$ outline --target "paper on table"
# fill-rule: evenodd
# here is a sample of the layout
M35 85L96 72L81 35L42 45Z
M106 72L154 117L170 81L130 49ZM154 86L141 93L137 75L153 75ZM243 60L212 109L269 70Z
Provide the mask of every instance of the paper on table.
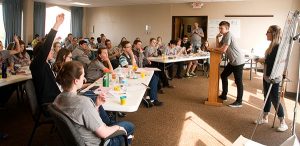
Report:
M121 95L117 92L113 90L109 90L108 93L109 94L114 97L117 98L121 97L119 96ZM109 95L108 94L108 96L109 96Z
M299 146L299 144L300 146L299 141L296 135L294 135L292 136L285 141L285 142L280 145L281 146Z
M241 135L240 135L236 141L231 145L234 146L266 146L261 144L246 138Z
M153 68L147 67L142 69L145 69L147 71L161 71L161 70L157 68Z

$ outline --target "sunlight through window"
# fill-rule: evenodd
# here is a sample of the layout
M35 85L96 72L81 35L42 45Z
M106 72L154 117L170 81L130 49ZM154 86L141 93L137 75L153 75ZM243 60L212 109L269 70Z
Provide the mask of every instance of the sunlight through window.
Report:
M5 32L3 19L2 4L0 4L0 39L4 45L5 37Z
M178 146L182 146L190 144L192 140L193 141L195 146L196 145L231 145L233 144L220 133L217 131L193 112L187 112L185 116L185 121L182 129L180 138Z
M58 14L63 13L65 14L65 19L63 23L60 27L58 32L57 33L56 37L61 37L63 40L67 35L67 34L71 32L71 11L67 9L62 8L57 6L53 6L51 7L47 7L46 10L46 19L45 30L45 34L49 33L50 29L52 28Z

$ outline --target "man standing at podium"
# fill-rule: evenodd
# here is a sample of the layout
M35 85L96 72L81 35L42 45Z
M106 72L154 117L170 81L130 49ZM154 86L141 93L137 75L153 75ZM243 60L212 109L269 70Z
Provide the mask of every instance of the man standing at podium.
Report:
M232 72L234 75L234 77L237 88L237 97L236 101L229 105L231 107L242 107L243 87L243 83L242 79L243 73L243 67L245 62L244 55L241 50L237 45L236 41L232 34L229 30L230 26L230 23L226 21L223 21L219 23L219 32L220 32L216 37L216 46L218 47L212 50L217 52L224 53L225 53L227 57L229 60L229 62L224 69L221 75L222 83L222 90L223 88L222 94L218 97L223 100L227 100L228 86L228 77ZM221 36L222 38L220 42L220 40Z

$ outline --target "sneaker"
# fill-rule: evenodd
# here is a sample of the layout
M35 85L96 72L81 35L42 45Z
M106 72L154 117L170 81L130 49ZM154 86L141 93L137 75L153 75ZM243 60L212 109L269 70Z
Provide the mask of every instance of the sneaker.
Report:
M157 100L155 100L152 102L154 106L160 106L164 103Z
M122 118L122 117L126 117L128 115L122 112L117 112L118 116Z
M148 108L150 108L154 105L153 104L150 100L151 99L146 99L144 100L143 101L144 105Z
M187 74L186 72L185 77L191 77L193 76L188 73Z
M278 132L283 132L287 130L288 129L288 125L287 127L286 123L281 123L277 129Z
M188 73L192 76L196 76L197 75L193 72Z
M227 96L225 95L226 96L220 95L219 98L223 100L227 100Z
M258 125L263 124L267 124L268 123L268 119L265 119L263 118L259 120L255 120L254 123L255 124L260 124Z
M227 106L231 107L236 107L234 108L242 107L242 103L240 102L234 101L236 102L234 102L231 104Z

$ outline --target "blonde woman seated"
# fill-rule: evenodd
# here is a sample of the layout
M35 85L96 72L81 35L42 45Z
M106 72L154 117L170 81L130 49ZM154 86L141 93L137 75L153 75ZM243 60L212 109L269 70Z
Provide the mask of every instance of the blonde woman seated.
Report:
M118 130L124 130L128 135L132 135L134 131L134 126L132 123L125 121L112 124L114 125L109 126L105 124L100 116L98 111L103 104L105 103L106 99L105 95L101 94L96 97L95 101L88 97L79 95L77 94L77 90L81 88L83 84L84 78L84 70L83 65L79 62L75 61L71 61L64 64L58 74L56 78L57 82L62 86L63 92L58 95L54 101L53 104L59 109L68 117L72 120L76 128L86 145L98 145L102 142L100 138L105 138ZM120 145L124 144L124 140L121 135L116 137L111 138L109 142L105 145L112 146ZM127 141L130 143L130 140Z
M110 60L108 56L108 50L105 48L100 48L102 49L98 49L97 58L95 59L88 65L86 78L87 78L88 83L90 83L94 82L98 79L102 77L104 74L104 72L113 72L113 68L111 64Z

